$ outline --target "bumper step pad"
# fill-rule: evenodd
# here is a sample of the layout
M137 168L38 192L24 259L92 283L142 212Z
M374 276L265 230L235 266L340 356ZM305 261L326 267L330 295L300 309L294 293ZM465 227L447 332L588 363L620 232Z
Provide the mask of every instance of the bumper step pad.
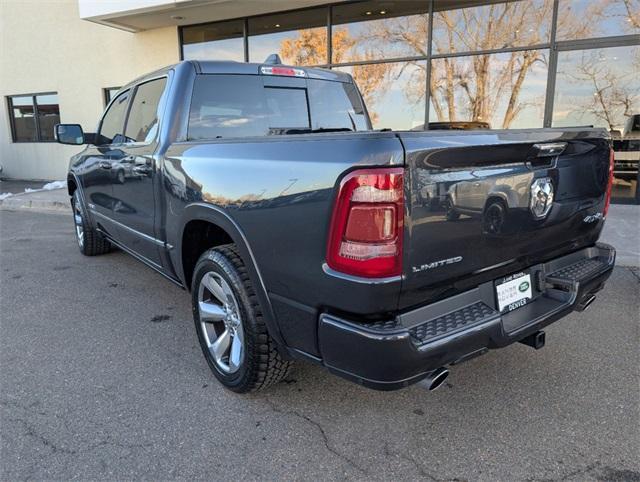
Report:
M410 334L419 344L423 344L441 336L450 334L461 329L466 329L473 325L482 323L490 319L498 316L497 312L479 300L475 303L444 315L417 326L409 330Z
M590 277L593 274L602 270L606 270L608 265L606 263L596 259L584 259L570 265L548 274L546 278L548 282L555 281L569 281L573 282Z

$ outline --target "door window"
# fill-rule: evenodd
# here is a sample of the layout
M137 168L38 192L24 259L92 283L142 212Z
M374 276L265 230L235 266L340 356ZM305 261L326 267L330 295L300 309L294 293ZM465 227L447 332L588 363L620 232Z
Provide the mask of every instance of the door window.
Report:
M124 121L128 104L129 96L129 91L125 91L114 100L103 117L99 134L100 144L115 144L123 142L124 138L123 134L124 126Z
M158 106L166 85L166 78L162 78L143 83L137 87L132 103L126 127L125 134L128 142L140 142L147 143L151 142L155 139L158 128Z
M129 91L125 91L117 97L109 107L103 117L100 127L100 131L98 136L99 144L116 144L124 142L124 121L128 104L129 96Z

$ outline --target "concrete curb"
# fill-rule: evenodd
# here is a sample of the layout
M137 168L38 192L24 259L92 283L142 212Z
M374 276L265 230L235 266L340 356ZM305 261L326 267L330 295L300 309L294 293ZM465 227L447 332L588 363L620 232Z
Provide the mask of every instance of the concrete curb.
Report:
M0 209L14 211L25 210L50 213L65 214L71 214L69 199L66 189L55 189L57 190L39 191L15 194L1 201L0 202Z

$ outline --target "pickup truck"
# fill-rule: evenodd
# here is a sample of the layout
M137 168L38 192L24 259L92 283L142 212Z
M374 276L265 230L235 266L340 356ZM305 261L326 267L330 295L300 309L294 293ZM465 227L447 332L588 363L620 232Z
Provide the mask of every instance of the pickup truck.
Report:
M284 379L294 359L308 360L367 387L389 391L419 382L429 389L437 388L448 375L448 367L518 341L539 349L545 343L543 328L575 310L586 310L611 273L616 259L613 247L597 242L607 215L612 182L613 158L607 131L596 129L374 131L358 88L349 75L336 71L271 64L201 61L185 61L137 79L121 89L107 107L95 133L84 133L79 124L60 124L55 127L57 142L87 146L71 158L67 179L78 246L85 256L101 255L116 246L191 293L195 327L203 353L215 377L227 388L242 393L264 388ZM495 221L461 210L450 216L450 193L460 185L479 213L490 208ZM427 187L432 196L426 206L417 195Z

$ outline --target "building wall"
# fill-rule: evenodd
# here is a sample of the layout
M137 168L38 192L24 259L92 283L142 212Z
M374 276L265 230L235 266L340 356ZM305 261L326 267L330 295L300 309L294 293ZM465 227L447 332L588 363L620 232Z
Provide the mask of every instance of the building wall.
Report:
M40 179L46 180L61 179L65 177L69 157L80 149L74 146L65 146L54 143L12 143L6 96L54 91L58 93L61 123L80 123L86 131L93 132L104 107L103 88L123 85L138 76L179 60L179 45L176 27L161 28L134 34L88 22L80 19L77 0L1 0L0 5L0 95L2 99L2 112L0 116L0 162L3 178Z

